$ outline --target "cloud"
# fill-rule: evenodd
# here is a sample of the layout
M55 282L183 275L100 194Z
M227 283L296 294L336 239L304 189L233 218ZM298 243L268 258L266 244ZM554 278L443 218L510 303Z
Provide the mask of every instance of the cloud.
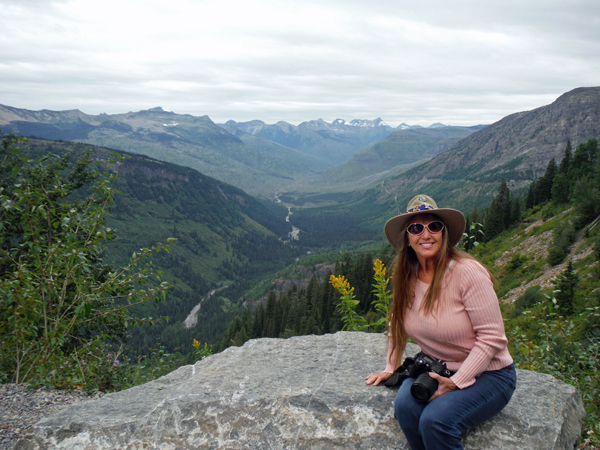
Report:
M419 3L387 0L312 1L286 2L282 0L186 1L127 0L2 1L0 48L0 103L28 109L80 109L89 114L126 112L160 105L175 112L210 116L214 121L260 119L270 123L282 120L294 123L321 117L326 120L381 117L393 126L402 122L425 125L436 122L460 125L491 123L511 113L548 104L570 88L596 85L600 62L596 44L600 41L600 8L595 1L506 1L491 4L469 0L453 2L432 1Z

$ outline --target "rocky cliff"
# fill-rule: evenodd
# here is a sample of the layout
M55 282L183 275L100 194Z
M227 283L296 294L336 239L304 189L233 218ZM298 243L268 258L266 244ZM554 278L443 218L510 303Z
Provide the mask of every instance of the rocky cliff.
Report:
M386 347L385 337L379 334L340 332L333 335L296 337L288 339L262 339L249 341L241 348L234 347L147 384L70 407L42 420L32 427L16 445L15 449L142 449L190 449L194 448L263 449L408 449L404 437L393 417L392 404L396 389L366 386L364 379L369 373L382 369ZM584 411L579 393L572 387L549 376L526 371L518 371L518 388L510 403L500 415L467 433L464 439L465 449L572 449L579 436ZM417 352L416 346L410 346L409 353Z

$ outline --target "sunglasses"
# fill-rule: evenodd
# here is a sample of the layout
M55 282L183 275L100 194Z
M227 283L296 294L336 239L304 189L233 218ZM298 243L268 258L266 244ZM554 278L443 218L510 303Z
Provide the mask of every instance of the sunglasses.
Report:
M418 223L413 223L407 227L407 232L413 235L421 235L424 231L426 226L430 233L437 233L441 232L444 228L444 223L440 221L433 221L426 225Z

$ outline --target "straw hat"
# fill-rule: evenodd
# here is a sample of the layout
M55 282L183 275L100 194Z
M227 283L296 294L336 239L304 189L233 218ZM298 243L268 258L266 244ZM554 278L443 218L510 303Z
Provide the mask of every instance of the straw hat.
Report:
M464 215L458 210L446 208L438 208L434 200L430 197L426 195L421 194L416 196L409 202L406 213L394 217L387 221L384 228L386 237L392 246L398 250L406 227L416 215L431 214L438 216L444 223L448 231L449 246L453 246L457 244L461 238L464 232L466 223Z

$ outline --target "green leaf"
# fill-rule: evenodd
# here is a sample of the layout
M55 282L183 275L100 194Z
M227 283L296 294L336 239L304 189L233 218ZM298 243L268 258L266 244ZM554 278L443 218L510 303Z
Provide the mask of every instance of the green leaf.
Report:
M85 310L84 314L86 318L88 318L90 317L91 309L92 311L92 306L91 302L86 302L85 305Z

